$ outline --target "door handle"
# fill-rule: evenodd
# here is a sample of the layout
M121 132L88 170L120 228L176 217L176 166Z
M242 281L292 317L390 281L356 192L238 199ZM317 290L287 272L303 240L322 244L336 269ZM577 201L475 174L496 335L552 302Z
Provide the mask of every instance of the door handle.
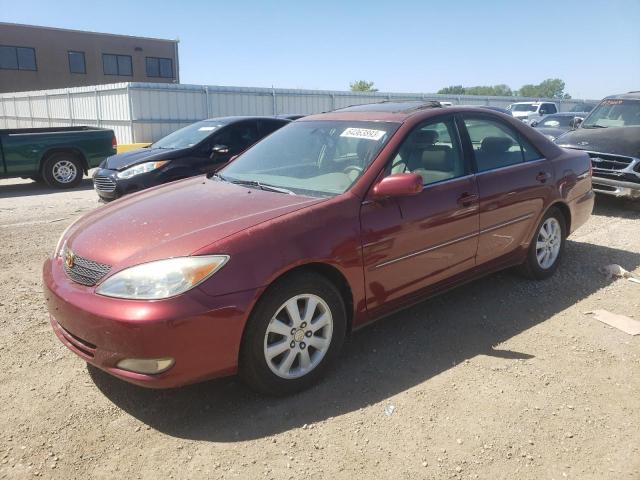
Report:
M550 177L551 179L551 175L547 172L541 171L543 172L539 172L536 177L536 180L542 183L545 183Z
M476 194L464 193L458 198L457 202L464 207L467 207L477 202L479 198L480 197Z

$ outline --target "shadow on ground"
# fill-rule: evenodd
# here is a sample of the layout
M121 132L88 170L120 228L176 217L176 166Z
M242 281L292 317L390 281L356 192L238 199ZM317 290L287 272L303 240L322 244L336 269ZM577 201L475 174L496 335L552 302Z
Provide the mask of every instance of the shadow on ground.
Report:
M0 185L0 198L12 198L28 196L57 194L76 191L91 190L93 187L92 178L84 178L80 185L71 189L57 189L49 186L43 183L32 181L29 183L23 182Z
M640 254L569 240L563 264L553 278L542 282L528 281L508 272L493 275L464 286L387 318L355 334L347 346L336 367L323 382L309 390L289 398L269 398L251 392L236 379L224 379L173 390L148 390L125 383L91 367L90 373L99 389L119 407L157 430L176 437L227 442L259 438L357 410L419 385L453 366L478 355L490 355L507 361L531 358L531 354L493 349L497 345L546 320L608 284L608 280L596 270L600 266L615 262L632 271L640 265Z
M640 199L634 199L620 198L604 195L597 195L596 198L593 214L596 215L610 217L616 217L628 219L640 219Z

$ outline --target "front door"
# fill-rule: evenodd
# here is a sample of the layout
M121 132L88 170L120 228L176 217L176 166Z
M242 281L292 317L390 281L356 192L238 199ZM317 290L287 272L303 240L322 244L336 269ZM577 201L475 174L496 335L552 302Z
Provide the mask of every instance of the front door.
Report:
M364 201L361 210L361 227L367 302L368 311L378 314L396 308L411 294L474 266L478 239L478 193L475 176L471 172L469 162L465 161L456 124L452 115L444 119L433 119L420 125L410 132L384 174L411 172L420 174L424 180L424 189L420 194L406 197Z

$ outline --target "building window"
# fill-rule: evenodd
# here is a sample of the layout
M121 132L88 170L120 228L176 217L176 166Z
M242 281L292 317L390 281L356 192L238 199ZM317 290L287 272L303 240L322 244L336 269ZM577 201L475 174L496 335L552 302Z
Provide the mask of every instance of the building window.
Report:
M0 46L0 69L22 70L37 71L35 49L28 47Z
M85 56L84 52L74 51L68 51L69 69L71 73L86 74L86 69Z
M174 78L173 69L172 59L168 58L146 57L146 75L149 77Z
M128 55L103 54L103 69L105 75L133 76L132 61L132 57Z

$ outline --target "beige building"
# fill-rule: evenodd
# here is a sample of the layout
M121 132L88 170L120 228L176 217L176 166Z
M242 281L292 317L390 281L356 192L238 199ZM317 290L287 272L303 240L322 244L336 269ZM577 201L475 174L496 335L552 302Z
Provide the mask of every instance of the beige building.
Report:
M179 83L178 41L89 32L0 22L0 93L125 82L146 82Z

